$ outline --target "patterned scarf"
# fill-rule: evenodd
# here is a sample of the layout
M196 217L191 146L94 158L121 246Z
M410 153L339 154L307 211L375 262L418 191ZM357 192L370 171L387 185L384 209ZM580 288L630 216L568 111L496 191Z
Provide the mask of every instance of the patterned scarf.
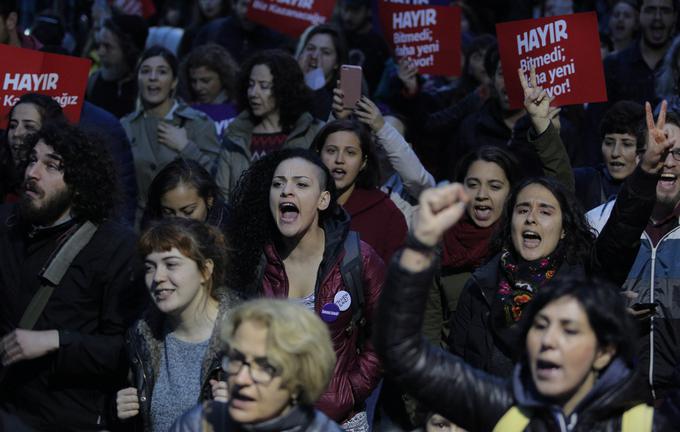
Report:
M526 261L506 248L502 250L500 265L500 274L498 290L496 294L498 302L502 305L505 325L509 327L518 322L521 318L524 309L531 301L538 290L554 277L556 271L562 263L564 258L563 249L559 243L554 252L546 257L533 261Z

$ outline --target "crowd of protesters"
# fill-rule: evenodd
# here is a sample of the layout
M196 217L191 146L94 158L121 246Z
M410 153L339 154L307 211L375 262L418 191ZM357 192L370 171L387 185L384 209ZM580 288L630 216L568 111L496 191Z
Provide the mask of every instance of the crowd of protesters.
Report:
M680 0L589 0L451 1L462 9L461 76L433 76L421 73L412 58L395 58L374 23L375 4L369 0L338 0L331 22L312 26L296 39L250 20L248 0L99 0L78 2L0 1L0 44L91 59L79 123L70 122L59 103L44 93L23 93L8 113L0 147L0 430L17 431L424 431L680 431ZM607 102L555 107L532 71L503 70L494 24L585 11L597 12ZM342 65L362 66L361 96L353 107L339 81ZM523 108L511 108L505 79L518 74L523 93Z

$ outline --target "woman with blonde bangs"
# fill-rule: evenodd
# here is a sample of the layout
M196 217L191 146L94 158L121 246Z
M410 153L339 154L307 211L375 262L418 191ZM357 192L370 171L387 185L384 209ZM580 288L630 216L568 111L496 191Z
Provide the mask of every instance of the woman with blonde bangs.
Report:
M292 430L303 432L341 431L340 427L322 413L314 409L313 405L325 390L332 375L336 359L328 328L312 311L292 301L277 299L260 299L245 303L234 310L222 327L221 338L225 355L221 365L228 375L229 400L228 404L208 402L198 405L181 417L173 426L172 431L203 430L225 431L248 430L259 431Z
M167 431L180 413L192 407L196 402L212 398L226 400L227 393L222 371L219 335L219 324L238 301L223 285L226 257L226 247L223 235L215 228L193 219L185 218L164 218L144 232L138 246L145 265L145 280L153 304L128 332L126 343L132 367L133 385L117 392L117 416L127 431L137 423L137 429L148 431Z

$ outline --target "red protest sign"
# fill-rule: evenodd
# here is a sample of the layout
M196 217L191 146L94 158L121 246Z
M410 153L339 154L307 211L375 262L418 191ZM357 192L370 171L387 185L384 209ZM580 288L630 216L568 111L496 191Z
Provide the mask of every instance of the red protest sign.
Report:
M247 16L249 20L293 37L298 37L303 33L305 29L312 25L322 24L330 19L335 5L335 0L251 0L248 7Z
M521 108L523 104L523 93L516 70L521 68L528 77L531 66L536 68L537 83L547 91L549 95L555 98L551 104L556 106L589 102L601 102L607 100L605 81L601 57L596 12L585 13L503 23L496 25L499 48L506 88L511 108Z
M74 57L47 53L0 44L0 58L12 60L2 62L0 69L0 99L2 103L0 107L0 128L6 128L9 112L23 94L30 93L39 93L53 97L62 107L67 118L73 123L77 123L79 119L90 67L90 60Z
M461 20L461 9L455 6L411 5L393 3L389 0L380 0L378 6L380 21L386 40L393 50L397 59L408 57L415 61L420 73L447 76L461 75L461 58L460 54L461 38L460 24Z

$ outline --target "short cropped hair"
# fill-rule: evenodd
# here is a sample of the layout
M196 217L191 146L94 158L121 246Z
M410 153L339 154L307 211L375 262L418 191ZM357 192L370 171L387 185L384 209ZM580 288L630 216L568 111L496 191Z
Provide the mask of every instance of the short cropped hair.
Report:
M203 222L187 218L172 217L159 220L152 224L142 235L138 243L138 252L142 258L154 252L165 252L175 248L183 255L196 262L200 271L204 273L206 269L206 264L209 259L213 262L213 271L208 283L208 292L213 298L217 298L216 289L223 285L225 276L226 256L226 245L224 236L218 229Z
M645 117L645 110L643 106L635 102L624 100L616 103L606 111L600 125L600 140L604 139L605 135L614 133L623 134L629 134L635 137L640 124ZM638 148L642 147L644 143L637 143Z
M335 366L336 358L327 325L315 314L303 306L289 300L279 299L259 299L245 302L230 313L221 330L221 341L228 346L238 328L243 322L252 321L260 323L267 327L267 359L277 370L283 382L282 386L296 396L300 404L309 406L314 404L325 390L330 380Z
M635 340L630 336L635 334L635 327L632 319L626 309L624 298L620 293L619 289L607 281L582 275L558 275L544 287L538 293L530 304L522 319L521 330L522 340L526 340L526 336L536 315L542 309L550 303L565 297L572 297L583 307L600 347L613 346L616 350L616 354L626 362L629 366L633 365L636 349Z

